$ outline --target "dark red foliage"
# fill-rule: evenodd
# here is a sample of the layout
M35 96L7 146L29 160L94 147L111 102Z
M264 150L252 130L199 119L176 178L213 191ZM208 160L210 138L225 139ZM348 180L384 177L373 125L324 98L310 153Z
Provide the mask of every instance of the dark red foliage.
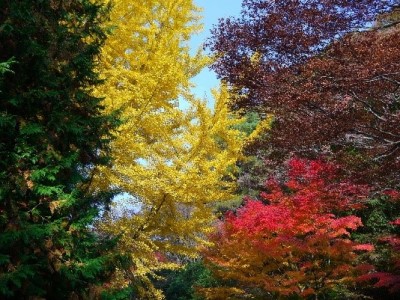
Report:
M343 0L287 1L245 0L243 4L242 18L222 20L213 32L213 38L209 43L210 49L216 54L217 60L213 67L217 74L228 83L238 96L232 104L233 108L245 108L275 115L275 120L266 144L274 148L271 157L284 157L291 153L311 157L323 154L333 156L349 170L358 180L372 184L377 183L387 186L394 186L400 179L400 63L400 33L398 0L379 1L369 0L351 1Z
M208 46L214 53L218 54L218 59L213 68L221 78L234 85L248 96L241 105L263 103L264 85L269 83L269 77L288 67L296 67L304 63L307 59L320 53L335 40L356 29L364 28L369 23L374 21L378 13L387 10L392 6L394 1L386 0L379 1L371 0L350 1L346 0L293 0L289 1L283 0L274 1L264 0L243 0L241 18L235 18L223 19L213 31L213 39L209 40ZM251 56L256 53L260 56L260 64L255 65L251 63Z
M400 25L384 30L375 30L348 36L330 46L323 55L311 59L305 64L298 68L297 75L288 69L276 75L274 79L278 84L265 99L267 104L275 107L276 121L271 133L270 142L280 151L303 153L317 153L334 154L339 161L358 173L360 178L369 183L379 181L394 184L398 183L400 166L400 129L398 125L400 121Z

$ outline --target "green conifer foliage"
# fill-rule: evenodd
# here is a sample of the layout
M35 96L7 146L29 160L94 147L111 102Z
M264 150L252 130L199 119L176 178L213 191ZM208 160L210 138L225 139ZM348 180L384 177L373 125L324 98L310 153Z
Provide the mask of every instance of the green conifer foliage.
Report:
M100 283L107 273L107 257L101 255L106 247L111 247L112 243L94 233L89 226L109 199L109 195L88 193L92 177L97 165L106 163L107 144L116 121L115 115L103 115L100 99L92 96L91 89L101 82L94 70L99 51L106 37L103 25L110 7L102 3L89 0L1 0L0 5L0 299L65 299L91 293L90 287Z

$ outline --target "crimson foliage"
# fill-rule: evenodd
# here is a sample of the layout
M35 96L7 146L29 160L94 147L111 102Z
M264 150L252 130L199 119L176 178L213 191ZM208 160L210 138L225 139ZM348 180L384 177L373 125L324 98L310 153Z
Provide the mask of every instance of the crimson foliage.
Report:
M339 284L353 283L359 272L363 273L372 267L357 264L358 253L373 250L373 245L356 243L350 239L350 232L362 226L361 218L351 215L351 211L362 207L368 188L348 182L338 182L335 177L338 168L331 164L320 161L308 161L295 158L289 161L288 179L282 185L273 179L266 184L269 191L261 194L263 201L248 199L243 207L235 213L229 212L211 239L216 245L205 252L207 260L218 266L217 275L225 279L237 281L245 290L249 287L256 287L270 293L286 295L296 294L302 297L321 294Z

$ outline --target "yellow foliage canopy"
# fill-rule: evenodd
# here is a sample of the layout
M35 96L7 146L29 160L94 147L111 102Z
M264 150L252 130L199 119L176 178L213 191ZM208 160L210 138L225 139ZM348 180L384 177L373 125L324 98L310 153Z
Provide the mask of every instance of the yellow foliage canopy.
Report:
M217 202L231 199L235 186L234 176L236 160L240 159L244 136L233 127L241 121L227 107L229 96L226 88L221 87L220 91L214 91L215 105L214 111L208 108L205 101L198 100L190 92L191 80L210 60L199 52L195 55L190 54L187 42L191 35L199 30L199 9L189 0L157 0L129 1L117 0L110 20L116 26L103 51L103 60L100 65L100 72L107 82L95 92L105 96L104 104L108 110L121 109L124 123L116 132L116 138L112 145L113 167L99 169L95 181L97 189L117 188L125 192L118 201L117 207L108 214L98 228L105 233L120 236L119 251L130 257L132 264L131 270L120 270L116 275L115 285L135 284L143 294L153 299L163 297L150 286L148 276L162 268L174 267L167 258L176 255L195 256L196 246L206 243L204 239L214 218L213 205ZM187 109L180 108L179 103L189 105Z

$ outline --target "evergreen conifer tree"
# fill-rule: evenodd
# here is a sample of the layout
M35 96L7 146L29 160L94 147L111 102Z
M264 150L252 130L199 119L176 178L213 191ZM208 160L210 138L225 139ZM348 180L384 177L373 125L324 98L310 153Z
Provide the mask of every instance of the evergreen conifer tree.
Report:
M80 297L91 292L90 288L101 282L107 274L108 258L101 253L113 244L91 230L90 225L110 198L106 193L87 194L97 165L107 163L107 144L117 119L114 114L105 115L100 104L102 99L92 96L91 89L101 82L94 70L101 47L106 37L104 22L108 15L109 6L100 1L82 0L57 1L49 0L1 0L0 6L0 299L65 299Z

